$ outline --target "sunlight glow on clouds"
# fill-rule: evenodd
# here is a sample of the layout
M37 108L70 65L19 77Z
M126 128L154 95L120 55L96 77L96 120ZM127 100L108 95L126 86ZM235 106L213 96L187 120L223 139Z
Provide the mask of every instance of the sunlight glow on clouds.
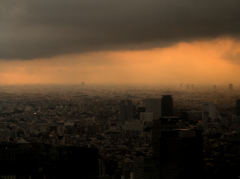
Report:
M0 82L4 84L16 84L39 83L74 84L84 81L88 83L103 83L113 81L117 83L199 83L220 84L232 82L240 84L240 66L239 64L240 60L237 55L240 50L240 42L227 38L208 41L197 41L190 43L179 43L171 47L157 48L151 50L125 51L115 51L95 52L61 56L43 59L25 60L4 60L0 61Z

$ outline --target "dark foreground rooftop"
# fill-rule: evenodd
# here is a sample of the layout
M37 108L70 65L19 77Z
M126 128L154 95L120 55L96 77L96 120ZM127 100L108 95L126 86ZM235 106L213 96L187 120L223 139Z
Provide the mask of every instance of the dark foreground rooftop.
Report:
M3 176L7 176L18 179L19 178L31 179L40 178L55 178L59 179L72 178L97 178L98 174L98 148L91 148L75 146L56 146L41 144L27 144L5 143L0 143L0 168L1 166L0 175Z

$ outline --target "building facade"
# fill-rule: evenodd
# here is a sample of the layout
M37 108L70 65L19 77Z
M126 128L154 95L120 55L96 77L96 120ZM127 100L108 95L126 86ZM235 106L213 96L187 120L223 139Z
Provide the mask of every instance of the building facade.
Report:
M153 119L157 119L157 118L161 117L161 99L155 98L150 98L148 99L147 99L143 102L145 102L145 109L146 113L153 113Z
M166 116L173 116L173 99L172 95L162 95L161 100L162 101L161 108L161 112L163 117Z

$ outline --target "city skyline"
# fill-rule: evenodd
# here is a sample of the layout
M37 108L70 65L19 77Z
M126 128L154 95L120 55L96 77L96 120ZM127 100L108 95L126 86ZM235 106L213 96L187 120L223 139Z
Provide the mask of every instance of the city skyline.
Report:
M0 85L0 160L4 165L1 171L2 178L22 178L26 179L45 178L78 178L109 179L122 178L129 179L150 178L163 179L173 177L183 179L201 178L205 179L222 177L226 178L238 178L240 162L240 117L239 109L240 89L236 89L234 83L230 91L227 84L225 90L208 88L180 89L167 89L163 87L115 85L90 85L86 83L86 86L78 85Z

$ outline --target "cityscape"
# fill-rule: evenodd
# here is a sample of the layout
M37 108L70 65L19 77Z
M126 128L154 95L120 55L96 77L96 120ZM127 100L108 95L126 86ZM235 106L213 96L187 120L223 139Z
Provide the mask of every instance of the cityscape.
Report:
M240 0L133 0L129 1L119 0L0 0L0 179L240 179L240 24Z
M0 104L0 141L1 177L10 179L21 178L99 178L103 179L182 178L239 178L240 154L240 89L235 89L232 83L224 88L219 88L215 85L211 86L202 86L181 84L171 87L156 85L144 85L88 84L83 82L79 85L11 85L7 86L1 85L0 92L1 99Z

